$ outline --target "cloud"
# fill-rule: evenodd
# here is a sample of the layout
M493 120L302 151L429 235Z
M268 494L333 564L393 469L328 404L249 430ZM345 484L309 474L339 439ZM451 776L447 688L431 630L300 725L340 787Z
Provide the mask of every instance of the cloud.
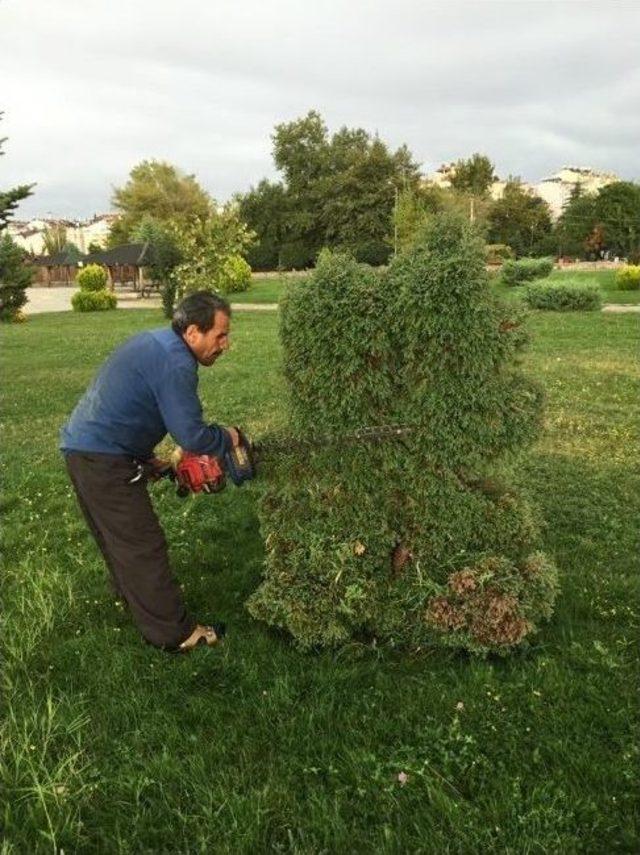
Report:
M132 165L144 158L164 158L193 173L220 200L274 173L270 136L274 125L318 108L333 131L343 124L375 130L394 147L406 142L425 169L478 150L490 154L500 173L536 180L570 162L616 171L623 177L638 177L640 69L636 58L640 24L636 3L492 2L447 3L325 0L322 5L281 0L233 2L122 0L56 0L11 0L0 4L0 55L3 59L2 135L10 136L2 163L4 185L37 180L36 194L20 208L24 216L38 212L80 217L109 208L111 188L124 182Z

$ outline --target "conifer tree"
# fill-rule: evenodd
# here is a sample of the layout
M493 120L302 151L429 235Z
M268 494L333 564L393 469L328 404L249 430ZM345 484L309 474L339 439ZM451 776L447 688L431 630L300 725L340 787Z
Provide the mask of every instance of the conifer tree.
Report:
M518 366L518 356L527 340L520 311L495 301L489 290L482 242L464 219L450 214L432 218L414 248L396 258L382 279L347 255L324 253L312 278L289 289L282 306L281 331L290 402L290 430L296 435L347 435L355 429L384 423L411 425L412 431L399 440L378 443L328 442L320 450L293 451L279 460L261 499L260 514L267 552L264 580L247 604L253 615L290 632L302 647L336 645L362 635L405 645L444 645L480 653L505 652L525 641L552 612L557 586L557 570L541 550L538 514L520 493L497 475L502 461L535 439L541 424L542 392Z

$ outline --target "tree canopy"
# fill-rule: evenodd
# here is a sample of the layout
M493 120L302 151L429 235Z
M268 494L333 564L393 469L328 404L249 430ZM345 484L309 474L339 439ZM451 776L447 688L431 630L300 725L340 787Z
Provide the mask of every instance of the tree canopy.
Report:
M455 164L452 176L450 180L454 190L468 193L474 196L482 196L488 193L490 186L496 179L494 165L488 157L479 153L474 153L470 158L458 160Z
M552 221L549 207L543 199L528 192L518 179L509 178L505 186L503 196L492 205L488 215L489 227L489 242L493 244L505 244L511 247L518 256L539 254L541 246L543 251L549 251L544 241L548 241L552 230Z

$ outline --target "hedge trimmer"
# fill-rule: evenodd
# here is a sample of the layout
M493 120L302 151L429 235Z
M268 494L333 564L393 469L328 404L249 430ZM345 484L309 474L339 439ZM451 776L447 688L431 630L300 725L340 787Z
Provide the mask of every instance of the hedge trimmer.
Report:
M152 461L152 478L168 477L176 481L178 495L183 497L191 493L216 493L224 489L228 477L237 487L255 477L257 465L267 459L298 450L310 449L340 444L374 443L401 439L412 431L411 427L395 425L384 425L362 428L350 433L335 435L312 435L301 438L269 438L253 443L238 427L239 444L221 458L176 450L171 461Z

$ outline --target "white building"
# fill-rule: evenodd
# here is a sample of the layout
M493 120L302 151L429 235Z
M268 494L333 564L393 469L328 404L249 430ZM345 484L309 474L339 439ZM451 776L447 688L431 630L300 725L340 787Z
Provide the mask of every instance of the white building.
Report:
M557 219L560 215L564 206L568 201L575 186L579 185L586 194L596 194L602 187L620 180L618 176L613 173L601 172L589 168L575 167L563 167L560 171L536 184L535 192L549 204L553 218Z
M56 219L35 218L29 221L11 221L8 227L9 234L18 245L29 252L38 255L44 254L44 233L47 228L60 227L66 229L66 240L78 247L81 253L87 253L91 243L105 249L111 225L119 217L116 213L96 214L93 218L84 222Z

